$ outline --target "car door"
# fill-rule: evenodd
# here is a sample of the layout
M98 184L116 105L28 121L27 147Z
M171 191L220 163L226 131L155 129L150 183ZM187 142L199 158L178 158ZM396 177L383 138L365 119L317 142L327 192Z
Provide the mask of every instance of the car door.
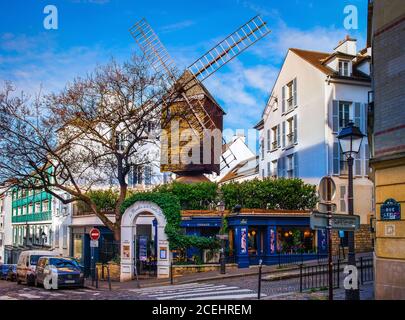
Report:
M17 278L21 280L25 278L24 269L25 271L25 262L26 256L25 254L21 254L18 261L17 268Z

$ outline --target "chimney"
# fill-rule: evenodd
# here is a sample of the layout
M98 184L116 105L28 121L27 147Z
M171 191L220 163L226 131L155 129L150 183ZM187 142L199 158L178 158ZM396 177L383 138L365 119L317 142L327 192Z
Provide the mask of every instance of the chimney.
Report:
M334 49L336 51L334 52L339 52L352 55L355 56L357 55L357 40L353 38L350 38L350 36L348 34L345 39L339 42L338 46Z

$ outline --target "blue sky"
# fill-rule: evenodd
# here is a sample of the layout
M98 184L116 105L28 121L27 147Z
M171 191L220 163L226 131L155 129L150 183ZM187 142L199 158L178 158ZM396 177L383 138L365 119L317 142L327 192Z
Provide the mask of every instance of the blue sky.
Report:
M215 74L205 84L227 112L225 119L225 128L239 129L250 129L259 119L284 57L289 47L325 51L331 51L339 41L349 34L359 39L359 48L365 44L366 32L367 0L336 0L332 1L318 0L217 0L193 1L173 0L169 1L113 0L19 0L0 2L0 80L12 80L19 89L34 93L42 86L44 91L58 91L73 78L90 72L96 65L106 63L112 56L121 62L127 59L137 48L127 29L142 17L147 19L180 68L184 68L226 36L255 15L260 14L267 21L272 33ZM43 27L44 7L53 3L58 9L59 26L57 30L47 30ZM358 8L359 18L358 30L345 30L343 23L345 16L343 10L346 5L354 5Z

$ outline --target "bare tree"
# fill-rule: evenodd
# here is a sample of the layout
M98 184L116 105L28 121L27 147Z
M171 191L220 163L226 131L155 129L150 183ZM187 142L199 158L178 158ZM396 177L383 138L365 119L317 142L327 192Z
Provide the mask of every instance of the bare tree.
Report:
M157 154L150 154L148 146L158 143L158 132L150 133L151 124L161 127L162 99L170 99L164 79L158 74L150 73L142 57L133 56L131 61L121 64L111 61L108 65L99 67L92 73L83 78L77 78L60 93L38 96L33 99L22 93L18 96L12 84L6 83L0 94L0 181L5 182L8 187L43 189L66 204L76 201L83 201L91 210L113 233L116 240L120 239L121 214L120 208L128 192L127 176L131 168L151 162L152 158L157 159ZM95 203L88 194L89 189L117 186L118 198L114 210L114 219L110 220L106 213L98 209ZM58 190L68 193L70 197L66 200Z

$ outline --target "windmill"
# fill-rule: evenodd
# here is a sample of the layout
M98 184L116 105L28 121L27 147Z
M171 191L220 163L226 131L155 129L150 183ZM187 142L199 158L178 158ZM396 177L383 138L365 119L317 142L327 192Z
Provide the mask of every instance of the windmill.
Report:
M161 161L161 172L174 172L179 176L181 181L189 182L203 180L203 173L209 174L213 172L220 173L220 166L230 166L225 158L220 161L221 153L216 153L213 147L210 151L210 162L204 161L203 142L205 138L204 134L208 131L217 129L222 133L220 138L222 143L223 117L225 113L202 83L222 67L241 53L271 32L260 16L255 16L196 60L178 76L176 65L154 31L144 18L133 25L129 30L149 63L156 72L164 75L175 96L171 103L161 117L169 117L168 126L163 128L168 133L171 129L170 125L177 121L180 134L187 129L192 129L198 138L199 160L191 163L183 163L177 159L183 159L182 147L191 141L182 141L179 145L173 146L171 137L161 145L161 154L165 161Z

